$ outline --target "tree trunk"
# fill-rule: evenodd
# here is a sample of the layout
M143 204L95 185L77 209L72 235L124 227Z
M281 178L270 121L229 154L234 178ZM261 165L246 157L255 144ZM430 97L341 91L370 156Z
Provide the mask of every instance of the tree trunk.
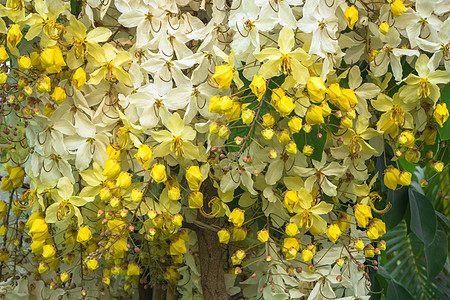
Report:
M203 298L206 300L226 300L231 299L226 290L223 267L223 258L222 249L216 232L210 230L197 227L195 230L197 234L199 250L200 271L201 275L201 282L203 294ZM204 196L204 208L209 208L208 204L213 197L217 196L217 192L213 185L212 181L208 178L202 185L202 192ZM202 215L200 210L197 215L198 222L199 221L206 224L213 224L218 223L218 219L214 218L208 218Z

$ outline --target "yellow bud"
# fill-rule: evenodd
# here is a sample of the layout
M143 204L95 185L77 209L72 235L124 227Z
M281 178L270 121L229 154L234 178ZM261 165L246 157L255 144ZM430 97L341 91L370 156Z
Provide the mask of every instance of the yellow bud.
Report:
M46 239L45 238L48 233L48 224L44 221L46 220L39 218L35 218L31 224L30 228L29 233L32 237L33 241Z
M320 106L322 110L322 113L323 117L326 117L330 115L331 113L331 109L328 104L328 103L325 102L320 105Z
M276 106L275 107L278 112L284 117L288 115L294 110L296 106L293 102L292 98L288 96L283 96L278 102Z
M180 187L179 189L178 185L173 185L169 187L168 191L168 195L169 199L175 201L180 199L181 198L180 193Z
M297 147L296 143L293 141L291 141L285 146L286 152L288 155L292 155L296 154L298 150Z
M292 117L291 117L288 123L288 125L291 131L291 133L298 133L302 128L302 120L300 117L296 116Z
M217 134L219 131L219 124L217 122L213 122L209 124L209 130L211 134Z
M233 232L233 239L236 241L241 241L245 239L247 235L247 229L244 227L234 227Z
M214 84L219 86L219 88L223 89L227 89L229 88L233 78L234 72L233 74L233 69L234 68L229 65L223 65L219 66L215 66L215 72L211 77L212 81Z
M49 77L45 75L41 75L41 76L36 83L36 88L39 93L43 93L50 92L51 90L51 81Z
M108 144L107 149L106 147L106 152L108 156L109 159L120 160L121 155L121 151L119 148L120 146L116 144Z
M395 0L390 4L391 10L392 13L394 17L398 17L401 16L404 11L406 11L406 9L402 1L400 0Z
M143 195L143 192L141 190L134 188L136 189L133 189L131 194L131 198L133 202L138 202L142 199Z
M340 268L341 267L344 265L345 261L345 259L341 257L342 258L340 258L336 260L337 266L338 264Z
M57 73L61 72L63 66L66 66L61 49L57 46L53 46L53 47L46 48L45 50L41 52L41 63L48 73Z
M366 205L358 204L355 206L354 207L354 212L357 223L359 227L366 228L367 225L372 217L371 207Z
M386 186L387 187L392 190L395 190L397 186L399 180L400 172L398 169L392 167L388 167L385 172L384 177L384 183Z
M364 244L362 240L360 239L356 239L358 240L355 240L354 244L354 248L359 251L362 251L364 248Z
M350 219L351 219L350 215L349 215L345 213L340 213L338 219L337 223L341 231L341 232L345 232L349 227L350 229Z
M269 151L268 157L271 159L273 159L277 158L278 154L276 150L272 149Z
M251 124L254 118L255 112L252 110L248 109L244 109L243 111L242 109L242 119L244 124L247 125Z
M71 253L67 254L66 254L63 259L63 262L68 265L70 266L73 262L75 257L75 255Z
M127 189L131 184L131 180L132 176L129 173L125 172L121 172L117 178L116 180L117 184L120 188Z
M374 251L374 247L370 244L369 244L365 247L364 251L365 257L370 258L374 257L375 255Z
M344 16L346 21L349 28L353 30L354 25L355 25L358 20L358 11L354 5L350 6L347 6L346 11L345 9Z
M198 166L190 166L186 171L186 179L191 190L199 190L204 178L203 177Z
M444 167L444 163L441 161L437 161L433 163L431 163L431 165L432 169L438 173L441 173L443 171Z
M274 118L270 113L267 113L262 116L262 123L264 127L272 128L273 127L275 123L275 119Z
M312 251L309 249L304 249L302 252L302 260L304 260L306 262L310 262L312 259L314 255Z
M379 26L379 31L384 35L385 35L389 32L390 28L387 22L382 22Z
M415 142L415 139L413 134L409 131L403 131L399 136L398 140L400 145L408 148L413 146Z
M83 68L81 67L79 67L74 73L72 79L72 83L78 91L83 87L86 81L86 74Z
M341 95L341 89L338 83L333 83L328 87L327 92L329 96L332 103L336 105L335 103L338 103L338 101Z
M219 242L223 244L228 244L228 243L230 239L230 232L226 229L221 229L221 230L217 232L218 238L219 238Z
M320 124L324 123L324 119L322 109L320 106L312 105L311 105L308 110L306 114L306 122L311 125Z
M88 227L90 226L84 225L80 227L77 234L77 241L78 243L85 244L92 239L92 234L90 228Z
M228 110L224 112L225 115L228 121L233 120L237 120L239 117L241 113L241 104L238 98L234 98L231 109Z
M170 247L170 251L169 249L170 255L180 255L185 254L187 250L186 249L185 241L183 239L179 238L174 241L171 242Z
M24 55L19 57L18 62L19 68L23 71L30 69L32 66L31 60L29 56L28 55Z
M62 272L60 277L62 282L67 282L70 278L70 274L67 272Z
M436 121L440 126L442 128L444 123L446 122L449 117L449 111L448 111L446 103L442 103L444 104L439 104L437 105L433 115L435 116Z
M258 240L263 243L267 242L269 238L269 232L265 229L261 229L263 230L258 231L257 236Z
M98 268L98 261L95 259L92 259L88 260L86 264L89 270L94 270Z
M66 92L64 87L56 86L58 87L55 87L54 91L51 96L51 97L56 103L60 104L65 100L66 96Z
M7 40L8 44L12 49L16 48L17 44L20 42L23 36L22 32L21 34L20 26L18 24L14 24L10 26L7 35Z
M139 147L138 151L134 156L136 159L142 166L144 170L148 170L149 168L150 162L152 158L152 150L150 146L140 144Z
M399 176L399 181L397 182L401 185L405 186L409 186L411 183L412 174L411 173L406 171L402 171Z
M105 166L102 175L112 178L118 175L120 171L120 164L114 159L107 159L105 162Z
M172 223L175 226L181 226L183 221L183 216L180 214L176 214L173 216Z
M258 97L257 100L260 101L266 90L266 82L264 78L262 76L254 75L253 79L250 85L250 88L253 93L254 94Z
M139 266L135 263L129 263L127 269L127 276L139 276L140 272L140 270Z
M329 226L328 227L326 233L329 239L334 243L336 243L337 239L339 238L342 233L338 225L337 224L333 224Z
M226 125L222 125L219 130L218 134L219 138L226 140L228 139L231 133L231 132L227 126Z
M385 251L386 249L386 242L384 240L380 240L382 241L378 242L377 247L378 248L382 251Z
M273 137L275 132L274 131L272 128L267 128L263 130L262 133L263 138L267 140L271 140Z
M9 56L4 46L0 46L0 63L4 62L5 61L9 58Z
M436 139L437 135L437 128L434 126L427 126L423 132L422 134L424 138L426 146L427 145L431 145L435 144Z
M103 187L100 191L99 193L100 197L101 200L104 201L108 201L112 196L111 190L107 187Z
M221 111L220 105L221 101L221 96L217 95L212 97L211 96L208 108L208 111L212 113L220 113Z
M9 177L10 176L6 176L1 178L1 183L2 181L0 190L1 189L3 191L12 191L14 187L12 182Z
M0 218L3 218L7 213L8 206L6 202L2 201L0 201Z
M349 116L343 116L345 117L341 118L340 124L345 128L352 128L353 124L353 120L348 117Z
M309 145L305 145L302 150L303 155L307 156L311 156L313 154L314 150L314 148L313 147Z
M292 213L295 206L299 201L298 193L297 192L292 190L288 190L284 195L284 202L285 206L290 213Z
M245 219L244 211L238 208L235 208L231 213L228 220L230 222L236 227L241 227Z
M286 129L281 129L277 131L277 138L280 143L284 145L285 144L289 143L291 140L291 136L290 138L289 131Z
M273 89L271 97L271 103L274 107L277 106L278 102L282 97L286 95L284 90L281 88L276 88L274 89Z
M368 228L366 232L369 239L374 240L378 239L379 236L378 231L375 227L372 226Z
M8 76L6 73L2 72L0 74L0 86L4 84L5 83L6 83Z
M188 197L188 203L190 208L199 208L203 207L203 195L201 192L197 191L194 191L190 193Z
M56 250L54 246L52 245L44 245L42 254L45 259L47 259L52 257L56 254Z
M285 230L286 235L289 235L287 236L292 237L299 233L298 227L296 223L291 222L287 224Z
M410 149L407 150L405 154L405 159L409 162L413 163L417 163L419 161L420 157L420 152L415 149L410 148Z
M49 270L49 267L47 263L45 262L41 262L39 265L38 270L39 274L47 274Z
M153 165L150 176L158 183L159 183L163 182L167 180L166 171L166 169L164 165L162 164L156 163L158 164Z
M8 231L8 227L4 226L6 225L1 225L0 228L0 236L4 237L4 235L5 237Z
M341 97L339 99L338 103L339 103L338 107L343 110L349 110L350 108L354 108L358 102L357 97L353 89L342 89L341 93Z
M323 79L321 77L313 76L314 77L310 77L309 82L308 80L307 87L308 93L312 102L318 103L322 102L325 98L326 87L325 87Z

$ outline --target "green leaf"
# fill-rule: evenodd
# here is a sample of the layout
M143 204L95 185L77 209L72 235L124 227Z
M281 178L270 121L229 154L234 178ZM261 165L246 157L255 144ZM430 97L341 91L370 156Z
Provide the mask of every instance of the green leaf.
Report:
M433 241L429 246L425 248L425 255L427 264L427 268L428 280L431 281L440 273L444 266L447 258L448 245L447 241L447 237L446 233L442 227L443 226L439 224L435 237Z
M404 300L413 299L413 297L405 287L394 280L393 280L389 282L386 298L388 300Z
M409 189L409 194L411 218L411 223L410 225L411 229L426 246L430 245L433 241L435 237L436 233L436 215L433 206L427 197L412 189Z
M314 150L312 155L309 157L317 161L321 161L323 152L327 138L327 133L326 129L319 125L314 125L309 133L305 133L304 131L298 132L300 133L293 134L294 140L300 152L305 145L309 145L313 147ZM321 138L317 138L319 134L321 134Z
M437 211L435 212L436 214L439 218L438 220L440 220L442 224L446 226L446 230L449 231L450 231L450 220L445 216L441 213Z
M438 124L437 126L439 134L441 140L449 140L450 138L450 121L448 120L444 123L442 129ZM450 83L448 83L443 89L441 92L441 97L440 102L441 104L445 103L447 104L447 108L450 109Z
M385 222L388 229L392 229L393 228L400 223L400 221L404 218L408 205L408 187L403 187L398 190L393 190L389 189L388 192L387 201L392 204L391 208L385 215Z

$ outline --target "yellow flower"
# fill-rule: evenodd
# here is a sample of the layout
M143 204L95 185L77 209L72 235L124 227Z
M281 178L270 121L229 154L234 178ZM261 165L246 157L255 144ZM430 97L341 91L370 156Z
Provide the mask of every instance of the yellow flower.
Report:
M389 32L390 28L387 22L382 22L379 26L379 31L384 35L385 35Z
M5 83L6 83L8 76L6 73L2 72L0 72L0 86L4 84Z
M302 128L302 120L300 117L296 116L292 117L291 117L288 123L288 125L291 131L291 133L298 133Z
M316 77L310 77L309 82L308 80L307 87L308 93L312 102L318 103L322 102L325 98L326 87L325 87L323 79L320 77L314 76Z
M391 166L386 169L384 176L384 184L390 189L395 190L399 181L400 171L397 169Z
M234 227L233 232L233 239L236 241L241 241L245 239L247 235L247 229L244 227Z
M70 278L70 274L67 272L62 272L60 276L62 282L67 282Z
M376 228L379 236L383 236L386 232L386 228L385 223L381 220L377 218L374 218L371 223L372 223L372 226Z
M242 112L242 116L243 124L247 125L251 124L254 118L255 112L253 110L247 109L243 109Z
M95 259L89 259L91 260L87 261L86 266L87 264L88 269L93 270L97 269L98 267L98 261Z
M84 244L85 244L92 239L92 234L90 229L89 226L85 225L84 225L80 227L77 234L77 242Z
M24 55L19 57L18 62L19 67L22 71L30 69L32 66L31 60L29 56L28 55Z
M231 213L228 220L230 222L236 227L241 227L245 219L244 211L238 208L235 208Z
M10 27L7 34L7 41L9 46L14 49L21 40L23 36L21 32L20 27L18 24L14 24L10 26Z
M53 46L53 47L46 48L45 50L41 52L40 56L41 62L41 66L49 73L57 73L61 72L62 68L62 67L66 66L61 49L57 46Z
M342 233L338 225L336 224L332 224L327 228L327 232L326 233L329 239L334 243L336 243L337 239L339 238Z
M288 115L294 110L296 106L293 102L292 98L288 96L283 96L277 103L277 104L275 107L278 112L284 117Z
M1 225L0 228L0 236L4 237L4 235L5 237L8 231L8 227L4 226L6 225Z
M304 260L306 262L310 262L312 259L314 255L312 251L309 249L304 249L302 252L302 260Z
M39 240L45 239L48 233L48 225L43 218L36 218L31 224L31 229L30 227L29 233L34 241Z
M186 171L186 179L191 190L199 190L201 185L203 181L203 177L200 171L199 166L190 166Z
M285 146L286 152L289 155L293 155L297 153L298 151L296 143L293 141L291 141Z
M381 241L377 243L377 249L378 247L381 251L385 251L386 249L386 242L383 240L381 240Z
M181 226L183 221L183 216L180 214L176 214L173 216L172 223L175 226Z
M402 15L402 14L406 9L402 1L400 0L394 0L390 5L392 13L395 16L393 17L398 17Z
M372 226L368 228L366 232L369 239L374 240L378 239L379 236L378 231L374 226Z
M355 107L358 102L355 92L351 89L342 89L341 91L341 95L338 101L338 105L337 106L341 109L347 111L351 108Z
M297 251L299 251L301 248L301 246L297 238L293 237L289 237L291 238L285 238L284 240L282 252L286 252L290 249L293 248Z
M203 207L203 195L201 192L197 191L194 191L190 193L188 197L188 203L190 208L199 208Z
M265 229L261 229L263 230L258 231L257 236L258 240L263 243L267 242L269 238L269 232Z
M72 83L78 91L83 87L86 81L86 73L82 67L78 67L80 68L77 68L73 75L72 79Z
M60 104L65 100L66 96L66 92L64 87L56 86L58 87L55 87L54 91L51 95L51 97L56 103Z
M228 243L230 239L230 232L226 229L221 229L221 230L217 232L218 238L219 238L219 242L223 244L228 244Z
M315 105L311 105L308 110L306 114L306 122L311 125L320 124L324 123L324 119L323 114L322 107Z
M287 224L285 230L286 235L289 235L287 236L292 237L299 233L298 227L296 223L291 222Z
M411 183L412 174L411 173L406 171L402 171L399 176L399 181L397 182L401 185L405 186L409 186Z
M47 263L45 262L41 262L39 265L38 270L39 274L47 274L49 270L49 267Z
M362 240L360 239L356 239L358 240L355 240L354 244L354 248L359 251L362 251L364 248L364 244Z
M258 101L260 101L266 90L266 83L265 79L261 76L257 75L254 75L253 79L250 85L250 88L253 93L254 94L258 97Z
M215 71L211 78L214 84L219 86L218 87L221 89L228 89L230 86L234 75L233 68L232 66L228 65L220 65L222 66L217 66L215 67Z
M0 218L3 218L7 213L8 206L6 202L2 201L0 201Z
M150 162L152 158L152 150L150 146L141 144L139 147L138 151L134 156L136 159L142 166L144 170L148 170L149 168Z
M117 144L108 144L107 148L106 149L106 154L107 154L109 159L120 160L121 154L121 150L118 148L121 147Z
M354 209L355 217L357 221L358 226L363 228L367 228L366 227L372 217L371 207L366 205L359 204L354 207Z
M162 164L156 163L158 164L153 165L150 176L158 183L159 183L163 182L167 180L166 171L166 169L164 165Z
M344 16L346 21L349 28L353 30L353 28L355 24L358 20L358 11L354 5L350 6L347 6L346 11L345 9Z
M5 61L9 58L9 56L4 46L0 46L0 63L4 62Z
M262 135L265 140L271 140L273 137L275 133L275 131L274 130L270 128L267 128L261 131Z
M298 250L293 247L289 248L286 252L286 260L291 260L295 259L298 253Z
M431 163L431 165L432 169L436 171L437 173L441 173L443 171L444 167L444 163L441 161L437 161L433 163Z
M180 193L180 189L177 182L171 182L168 189L168 195L169 199L175 201L180 199L181 198Z
M449 111L448 111L446 103L442 103L444 104L438 104L434 112L434 116L436 120L436 122L441 126L439 127L443 127L443 125L447 120L449 117Z
M45 259L47 259L52 257L56 254L56 250L54 246L52 245L44 245L42 254Z
M351 216L345 213L340 213L338 219L337 223L341 231L341 232L345 232L349 227L350 229L350 224Z
M107 159L105 162L105 166L102 175L112 178L118 175L120 171L120 164L114 159Z

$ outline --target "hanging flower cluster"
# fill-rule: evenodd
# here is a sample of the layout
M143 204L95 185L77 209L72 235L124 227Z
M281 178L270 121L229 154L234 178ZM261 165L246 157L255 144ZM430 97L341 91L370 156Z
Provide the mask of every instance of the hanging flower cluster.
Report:
M223 280L223 293L254 299L337 299L352 296L367 300L373 291L369 276L378 269L378 256L386 249L384 216L392 206L387 194L408 187L414 179L410 165L428 165L438 174L448 167L450 89L444 87L450 82L450 9L445 0L390 1L290 0L221 1L157 0L106 1L10 0L0 6L0 135L2 168L0 212L2 279L13 278L9 292L19 295L28 289L50 290L59 300L68 295L79 297L113 297L136 292L140 283L146 289L160 286L187 299L220 299L207 287L204 246L214 246L222 265L215 269Z

